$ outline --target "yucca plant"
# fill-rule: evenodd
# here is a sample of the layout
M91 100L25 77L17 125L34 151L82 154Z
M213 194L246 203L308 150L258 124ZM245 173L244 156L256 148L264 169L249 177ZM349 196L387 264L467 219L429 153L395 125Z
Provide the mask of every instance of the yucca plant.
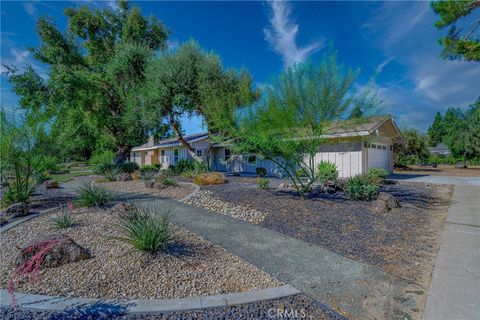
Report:
M113 200L114 196L111 190L108 189L103 186L94 184L89 184L87 183L78 189L78 196L79 194L78 204L81 206L90 207L99 206L103 206L107 204Z
M110 239L124 241L140 251L150 253L154 253L160 250L164 249L165 245L173 239L174 233L174 228L171 222L172 216L172 209L161 209L155 206L134 206L127 211L119 215L118 220L114 227L121 235Z
M76 223L76 219L75 218L72 214L71 212L74 208L73 203L69 202L66 206L62 206L62 212L51 218L52 223L56 229L64 229L68 228L72 226Z

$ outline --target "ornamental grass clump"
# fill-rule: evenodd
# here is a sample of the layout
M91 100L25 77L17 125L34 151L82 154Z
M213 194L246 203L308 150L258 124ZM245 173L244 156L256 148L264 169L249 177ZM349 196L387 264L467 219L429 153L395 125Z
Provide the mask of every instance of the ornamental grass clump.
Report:
M269 180L265 178L259 178L257 184L258 182L258 187L263 190L265 190L269 189Z
M198 185L210 185L221 184L225 183L225 178L224 174L216 172L212 172L208 173L205 173L197 175L194 179L194 183Z
M368 201L376 199L378 195L379 191L379 186L373 182L369 176L365 174L361 174L363 175L358 175L347 179L345 185L345 191L349 197L353 200Z
M111 190L108 189L103 186L94 184L89 184L87 183L78 189L78 196L79 194L78 205L88 207L100 206L104 206L113 200L114 196Z
M68 228L72 226L76 223L76 219L75 218L71 212L74 208L74 207L73 203L69 202L66 206L62 206L62 212L51 218L51 222L56 229L64 229Z
M118 221L113 227L119 232L120 236L112 237L113 240L119 240L129 244L140 251L152 254L160 250L164 249L166 244L172 240L174 235L174 228L171 222L172 218L172 209L160 209L155 206L133 206L118 216Z
M386 170L382 168L372 168L367 171L368 178L369 177L373 183L378 184L383 184L385 179L386 179L389 174L390 173Z

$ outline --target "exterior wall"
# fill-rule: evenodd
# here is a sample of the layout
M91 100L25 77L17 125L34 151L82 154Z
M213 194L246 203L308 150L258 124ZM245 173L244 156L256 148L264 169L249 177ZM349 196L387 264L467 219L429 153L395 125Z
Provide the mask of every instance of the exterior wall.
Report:
M231 154L230 161L226 162L225 159L225 147L217 147L212 149L212 169L216 171L229 171L241 173L256 173L256 168L261 167L265 168L267 170L267 174L273 175L277 175L280 170L272 161L260 159L259 157L254 154L236 155ZM249 157L251 161L253 156L255 157L253 162L249 162Z
M335 164L339 173L339 177L345 178L357 175L364 172L363 159L363 151L362 147L363 143L359 138L355 141L346 141L333 144L328 144L322 145L315 158L315 166L322 161L327 161Z

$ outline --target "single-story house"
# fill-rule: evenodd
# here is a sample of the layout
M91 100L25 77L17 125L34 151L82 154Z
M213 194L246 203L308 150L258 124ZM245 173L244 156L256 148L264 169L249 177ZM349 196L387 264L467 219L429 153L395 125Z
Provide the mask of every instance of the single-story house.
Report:
M451 151L450 150L445 144L441 143L440 143L433 147L430 147L429 150L432 155L438 155L447 156L451 155Z
M326 143L320 147L316 156L315 162L328 161L336 164L340 176L345 178L366 172L370 168L383 168L390 172L393 172L393 143L403 143L403 137L399 129L390 115L368 117L365 121L359 122L348 121L333 123L326 131L324 136ZM254 154L234 155L227 145L214 145L210 150L210 169L217 171L247 173L255 173L258 166L267 169L268 174L281 176L282 172L273 162L259 158ZM133 148L130 155L130 161L136 162L139 166L158 164L166 168L182 159L191 159L191 156L175 137L162 140L157 142L151 137L146 144ZM184 136L185 140L194 148L196 155L205 159L208 148L208 133L199 133Z

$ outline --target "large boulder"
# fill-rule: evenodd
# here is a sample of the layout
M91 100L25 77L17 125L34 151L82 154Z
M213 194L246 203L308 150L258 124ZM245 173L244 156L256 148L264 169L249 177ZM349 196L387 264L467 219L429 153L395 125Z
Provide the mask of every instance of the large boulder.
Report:
M45 188L49 189L58 188L59 186L58 182L56 182L58 181L48 180L44 182L44 184Z
M132 179L132 178L131 174L127 173L122 173L120 174L116 177L117 182L118 181L131 181Z
M27 203L23 202L18 202L20 203L16 203L12 204L2 211L1 215L5 217L13 218L14 217L19 217L27 215L29 212L29 207Z
M384 192L380 192L377 198L372 204L372 209L374 212L381 213L385 213L395 208L401 207L400 206L399 201L392 195Z
M91 258L90 250L82 247L76 243L69 237L65 235L54 235L29 244L21 249L19 256L17 258L17 264L22 265L36 255L41 261L41 267L57 267L65 264L79 261Z

